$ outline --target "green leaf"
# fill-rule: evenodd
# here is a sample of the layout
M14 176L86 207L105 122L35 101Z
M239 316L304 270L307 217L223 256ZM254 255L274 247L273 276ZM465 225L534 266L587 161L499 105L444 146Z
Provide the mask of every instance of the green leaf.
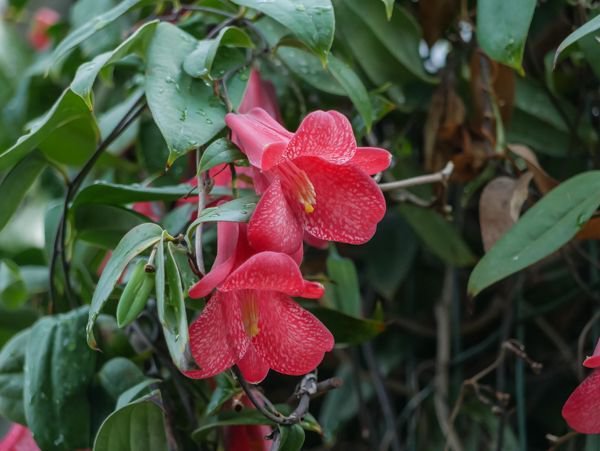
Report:
M144 55L158 23L158 21L151 21L143 25L132 34L115 49L110 52L103 53L97 56L91 61L84 63L79 67L71 84L71 90L82 98L90 110L93 108L92 91L93 85L97 77L101 70L117 62L124 57L132 53L136 53Z
M144 309L151 293L154 287L154 275L145 270L146 262L142 260L137 262L125 287L118 302L116 316L118 326L121 328L133 322Z
M221 373L215 377L217 386L213 392L209 401L206 407L205 415L210 416L214 414L230 399L241 392L241 390L230 376L226 373Z
M96 319L119 279L122 273L131 260L136 256L155 244L160 241L162 234L162 230L160 226L150 223L146 223L138 226L128 232L122 239L112 254L103 271L93 296L91 303L86 329L88 345L92 348L96 348L96 341L93 334L93 327Z
M301 451L304 443L305 437L305 433L303 428L298 424L290 426L283 426L279 425L280 440L279 444L278 451Z
M211 86L207 86L204 81L192 78L184 72L182 66L185 59L196 48L197 42L193 37L172 24L162 22L158 25L147 53L147 65L145 87L146 95L151 113L169 148L169 155L167 166L171 165L177 158L209 141L224 127L225 106L214 94Z
M193 195L194 191L190 185L185 184L173 186L155 187L151 187L134 184L118 184L100 181L83 188L76 196L73 202L74 207L84 204L95 204L95 203L120 205L138 202L155 201L165 201L170 202L178 200L188 195Z
M586 23L567 36L561 43L558 47L555 53L554 58L553 64L555 66L559 56L565 49L579 40L590 34L597 32L600 28L600 15L595 17L591 20Z
M116 357L106 362L98 373L98 379L102 387L111 398L116 402L123 393L140 383L145 381L146 379L141 369L129 359L122 357Z
M25 354L26 347L29 337L30 330L26 329L11 338L11 340L5 344L0 353L0 415L8 420L22 424L26 424L23 398Z
M121 207L106 205L101 205L85 204L78 207L73 213L74 220L73 222L77 239L91 243L109 249L113 248L126 233L133 228L148 221L148 218L136 212Z
M384 4L386 12L387 19L389 20L392 18L392 14L393 14L395 0L382 0L382 1Z
M0 154L0 170L11 166L44 142L55 144L61 143L63 147L49 146L41 149L44 153L62 163L77 165L83 163L94 149L98 135L98 130L94 117L83 100L67 88L49 111L41 118L34 122L28 133L20 137L14 145ZM70 142L72 147L65 151L64 144ZM75 152L69 151L76 148L74 144L78 144ZM79 142L74 139L79 136Z
M317 307L308 303L301 304L319 319L331 332L334 336L336 345L348 344L351 345L358 344L372 339L385 330L385 324L380 321L358 318L332 309L321 307Z
M513 68L522 73L522 61L525 44L536 4L536 0L480 0L477 4L477 35L479 44L489 57Z
M442 260L448 264L459 267L468 266L476 262L475 256L454 227L437 213L429 209L410 205L401 205L399 208L402 215L429 250L439 257Z
M25 413L27 424L40 448L46 450L69 450L89 447L91 411L87 394L88 386L92 379L95 367L96 355L85 343L84 328L88 314L88 308L84 307L65 314L42 318L32 327L26 350L24 380Z
M327 273L333 284L328 284L328 291L333 291L333 296L337 309L348 315L357 317L361 317L361 298L357 272L352 259L341 257L332 247L332 251L326 261Z
M143 6L150 3L150 0L123 0L114 7L105 13L98 16L73 31L66 36L54 50L51 56L53 64L58 63L75 48L84 41L109 25L123 15L134 8Z
M471 296L475 296L487 287L504 278L539 261L557 250L573 238L600 205L600 171L589 171L577 175L562 183L547 194L523 215L519 220L486 254L475 267L469 279L468 291Z
M169 352L174 363L182 372L190 370L197 369L191 354L189 346L188 325L183 292L182 282L174 255L173 243L165 241L166 232L164 232L157 250L156 259L156 296L158 315Z
M220 164L227 163L232 163L235 161L245 159L245 155L230 141L225 138L220 138L209 145L207 149L202 154L199 165L198 173L204 172Z
M93 451L163 451L169 449L165 432L166 426L162 409L162 402L159 391L155 391L153 394L127 405L111 414L101 425L94 442Z
M343 88L364 120L368 132L371 127L373 118L370 98L366 89L359 77L356 74L347 64L337 58L332 54L330 54L328 68L334 77Z
M252 8L257 10L274 19L289 29L311 50L319 57L324 65L326 64L327 56L332 44L334 36L335 24L333 8L330 0L279 0L275 2L266 2L259 0L231 0L236 4Z
M223 27L214 39L207 39L199 41L196 48L185 58L183 66L184 71L189 75L196 78L202 78L208 80L213 80L212 74L213 64L218 51L221 46L230 47L253 48L254 44L248 35L243 29L233 26Z
M21 160L4 178L0 184L0 192L11 194L0 197L0 231L6 225L12 216L17 210L26 194L45 167L47 162L39 152L34 152Z
M28 293L27 288L21 276L19 266L12 261L4 259L6 260L0 260L0 303L9 308L16 309L25 303L28 297Z
M159 379L152 379L146 378L144 380L124 391L119 397L116 404L115 411L129 404L138 398L148 395L152 387L162 381Z

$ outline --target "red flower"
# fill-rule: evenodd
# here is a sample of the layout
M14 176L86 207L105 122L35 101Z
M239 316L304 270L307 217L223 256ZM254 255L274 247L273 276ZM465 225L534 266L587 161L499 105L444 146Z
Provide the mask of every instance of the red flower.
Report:
M270 368L281 373L291 375L301 375L313 370L322 360L324 353L331 350L334 343L333 336L314 316L299 306L290 296L318 299L324 294L322 285L304 280L295 259L288 255L272 252L253 253L246 239L246 225L234 223L218 223L218 253L212 270L190 290L190 297L204 297L217 287L202 313L190 327L190 344L193 356L201 369L186 373L189 377L202 378L213 376L236 364L249 382L258 383L265 378ZM300 251L295 258L302 258Z
M382 219L386 209L384 197L374 180L368 176L388 168L391 157L385 149L357 147L350 122L342 115L334 111L317 111L308 115L294 134L285 129L264 110L256 108L245 114L227 114L226 123L232 131L232 139L244 151L252 165L260 170L267 182L262 186L255 186L262 196L250 221L248 231L249 241L255 249L292 253L300 247L305 230L313 237L323 240L360 244L369 240L375 232L377 223Z
M270 451L273 441L264 438L271 434L271 427L264 425L237 425L235 426L229 426L224 428L224 447L226 451ZM240 401L245 407L254 408L251 402L244 396Z
M569 397L563 407L562 412L562 416L571 428L581 433L590 434L596 434L600 433L600 339L597 344L593 355L584 361L583 365L594 370L573 392Z
M0 442L0 451L39 451L39 448L33 439L30 431L27 427L14 423L7 434Z
M40 8L35 12L32 27L29 33L29 40L32 46L38 51L42 51L48 48L50 44L50 38L48 34L48 29L57 22L60 18L59 14L54 10L49 8Z

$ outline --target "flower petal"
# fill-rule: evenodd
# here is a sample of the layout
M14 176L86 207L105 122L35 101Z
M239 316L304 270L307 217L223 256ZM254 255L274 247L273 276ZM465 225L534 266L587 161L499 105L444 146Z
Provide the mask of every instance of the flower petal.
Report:
M273 442L265 438L267 436L271 433L271 427L264 425L246 425L244 426L239 425L235 426L229 426L224 428L224 445L226 451L269 451Z
M273 292L261 293L260 303L259 334L252 340L257 352L273 370L290 375L302 375L316 368L322 360L325 352L330 351L334 344L334 338L327 328L309 312L302 308L288 296Z
M320 283L305 281L297 264L292 257L286 254L273 252L262 252L251 257L234 271L225 281L219 289L224 292L236 290L260 290L275 291L294 296L310 298L318 298L323 295L324 289Z
M592 434L596 434L600 433L600 370L594 370L575 390L570 396L564 405L562 411L562 415L571 428L581 433Z
M244 114L229 113L225 117L225 122L232 132L232 141L247 155L249 160L252 165L260 168L263 150L266 145L276 142L284 141L287 142L293 135L283 127L265 111L260 108L255 108Z
M281 141L267 145L264 149L261 162L261 168L264 172L268 170L282 161L287 148L287 142Z
M354 156L348 163L358 167L363 171L369 175L372 175L382 171L388 168L391 162L391 153L384 149L371 147L358 147Z
M319 249L323 250L327 248L329 244L328 241L322 240L313 236L306 232L304 234L304 242L313 247Z
M600 367L600 338L597 342L593 355L589 357L587 357L583 363L583 367L584 366L588 368L596 368Z
M192 298L200 298L206 296L229 275L233 268L235 261L236 253L236 249L239 239L239 224L231 222L219 222L217 226L217 232L218 240L216 257L210 272L209 272L199 281L190 288L189 295Z
M252 384L257 384L264 380L267 375L269 370L269 366L257 353L253 345L251 344L242 358L237 363L237 365L245 379Z
M293 254L302 244L303 229L297 213L291 208L283 192L279 181L275 179L263 194L257 205L248 225L248 239L252 247L258 251L273 251Z
M220 373L233 365L243 356L250 345L250 341L244 330L239 303L235 296L217 291L208 302L202 313L191 325L189 331L191 352L200 369L184 373L190 378L207 378Z
M356 149L356 143L351 124L345 116L335 111L316 111L307 115L292 138L289 142L285 156L290 159L302 156L318 156L330 162L340 164L347 162L354 156Z
M377 224L384 216L386 208L385 200L381 191L374 180L357 167L350 165L335 165L318 158L304 157L295 161L298 167L307 173L315 189L316 195L316 204L313 212L305 215L305 230L315 237L324 240L341 242L353 244L362 244L369 240L375 233Z
M281 123L281 115L278 107L276 93L275 89L272 83L262 79L258 71L253 68L250 74L245 92L244 92L242 100L238 109L238 113L247 113L254 108L262 108L272 117Z

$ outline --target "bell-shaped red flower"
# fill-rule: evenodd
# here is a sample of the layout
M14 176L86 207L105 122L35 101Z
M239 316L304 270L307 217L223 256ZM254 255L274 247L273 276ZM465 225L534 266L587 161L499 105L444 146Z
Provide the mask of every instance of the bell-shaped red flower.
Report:
M250 221L248 231L249 241L255 249L291 253L295 252L301 244L305 231L311 236L320 240L335 241L353 244L365 243L374 235L377 223L384 217L386 207L384 197L371 175L388 168L392 156L385 149L357 147L351 125L346 117L335 111L317 111L309 114L300 125L296 133L289 132L266 112L258 107L245 114L227 114L226 123L232 131L232 139L247 156L251 164L260 170L267 182L264 187L255 186L262 196Z
M51 45L51 40L48 31L50 27L59 21L60 17L56 11L50 8L43 7L37 10L34 15L31 29L29 32L29 40L32 46L38 51L46 50Z
M597 344L593 355L589 357L584 361L583 365L594 370L571 394L564 405L562 411L562 416L571 428L581 433L590 434L596 434L600 433L600 339Z
M224 447L225 451L269 451L272 447L273 441L265 438L271 434L271 427L266 425L237 425L233 426L226 426L224 429ZM248 408L253 409L254 407L250 401L245 396L241 398L241 403Z
M313 370L322 360L325 352L330 351L334 344L333 336L322 323L293 300L291 296L316 299L321 297L324 290L321 284L304 280L298 266L297 260L286 254L273 252L254 253L247 242L245 224L229 223L219 223L217 257L210 272L190 290L190 297L206 296L217 287L202 313L190 327L190 345L192 353L200 369L186 373L189 377L204 378L213 376L236 364L249 382L258 383L265 378L270 368L281 373L291 375L301 375ZM296 254L296 259L301 259L301 254Z

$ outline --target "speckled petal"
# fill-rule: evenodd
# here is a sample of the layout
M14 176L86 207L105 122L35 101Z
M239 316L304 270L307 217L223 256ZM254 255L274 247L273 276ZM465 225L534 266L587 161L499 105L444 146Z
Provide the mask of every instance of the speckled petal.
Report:
M311 314L300 306L288 296L273 292L266 292L261 295L260 302L260 316L259 323L260 333L252 340L257 352L272 369L281 373L291 375L303 375L317 367L323 359L324 354L332 349L334 344L334 338L327 328Z
M281 292L289 295L310 298L320 298L325 290L321 284L304 280L297 264L292 257L286 254L266 251L252 256L232 273L225 281L219 289L223 291L248 290L264 290Z
M269 366L257 353L253 345L251 344L242 358L237 363L237 365L245 379L249 382L255 384L260 383L267 375L269 370Z
M341 164L347 162L354 156L356 149L356 143L351 124L345 116L335 111L316 111L307 115L290 141L287 148L285 156L290 159L302 156L318 156L332 163Z
M305 228L311 235L322 240L334 241L355 244L361 244L367 242L375 233L377 223L383 218L386 208L385 200L381 191L374 180L356 167L351 165L335 165L318 158L304 157L294 160L298 167L307 173L316 191L316 204L313 212L305 215Z
M571 428L581 433L590 434L596 434L600 433L600 369L596 369L580 384L570 396L564 405L562 411L562 415Z
M388 168L391 162L391 153L384 149L371 147L358 147L354 156L348 163L358 167L368 175L372 175L382 171Z
M248 239L252 247L258 251L273 251L291 254L297 251L302 244L303 230L298 213L291 208L283 192L279 181L275 179L263 194L257 205L248 225Z

